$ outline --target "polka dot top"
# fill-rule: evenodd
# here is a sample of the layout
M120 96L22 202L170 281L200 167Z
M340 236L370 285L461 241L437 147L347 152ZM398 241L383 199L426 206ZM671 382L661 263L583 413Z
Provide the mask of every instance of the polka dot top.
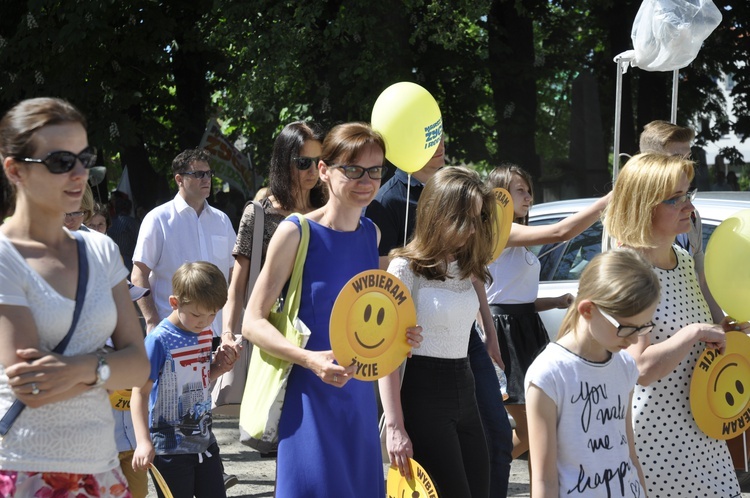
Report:
M692 373L699 356L705 348L705 343L697 343L671 373L647 386L636 385L633 397L633 419L637 454L645 476L649 497L740 497L740 490L731 458L725 442L708 437L697 426L692 415L689 396ZM695 274L692 259L687 252L674 246L678 262L674 269L666 270L654 268L662 287L660 300L654 316L655 327L650 336L651 344L657 344L670 338L686 325L693 323L712 323L711 315Z

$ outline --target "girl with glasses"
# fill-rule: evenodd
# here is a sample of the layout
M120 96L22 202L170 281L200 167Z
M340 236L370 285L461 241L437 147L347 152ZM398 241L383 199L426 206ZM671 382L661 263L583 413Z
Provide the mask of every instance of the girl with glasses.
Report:
M645 496L644 480L635 451L631 414L632 398L638 372L635 361L624 350L653 328L651 321L659 298L660 284L646 260L632 250L622 249L596 255L582 272L576 300L568 309L556 341L548 345L533 362L526 373L525 384L533 497L558 498L571 496L592 497L622 497Z
M364 123L349 123L335 126L324 139L318 165L321 180L327 187L330 197L322 207L308 213L309 243L302 278L299 317L312 331L305 349L291 345L266 318L292 272L301 238L299 220L292 216L280 223L269 244L266 260L250 298L242 325L243 336L268 354L293 362L278 428L278 452L275 496L279 498L304 497L316 498L343 497L381 498L385 495L376 403L372 384L352 378L357 366L336 364L329 338L329 327L332 308L340 291L353 276L363 271L378 268L378 228L361 213L377 193L381 181L366 175L356 180L347 177L341 169L327 166L337 164L354 164L369 167L383 165L385 150L383 138ZM413 334L403 331L412 346L418 346L419 330L409 329Z
M126 480L121 472L114 437L114 425L106 389L124 389L144 383L149 369L140 327L125 279L127 273L115 244L109 238L81 232L88 270L87 288L80 317L62 354L52 353L72 327L81 264L77 239L61 224L65 213L80 211L90 169L97 159L88 143L85 118L68 102L47 97L22 101L7 112L0 122L0 157L4 174L16 190L15 212L0 228L0 415L5 416L16 399L26 404L0 442L0 492L4 497L73 494L84 497L103 496L129 496ZM101 349L111 336L116 350L105 355Z
M233 342L235 335L240 334L241 314L250 294L247 288L252 258L261 258L261 266L265 260L269 242L280 222L288 215L295 212L304 214L323 206L326 196L323 184L319 182L318 163L321 153L321 145L324 135L322 128L315 123L298 121L286 125L275 140L269 169L269 185L265 196L260 202L264 215L263 228L262 254L252 254L253 240L253 233L255 225L255 206L251 203L246 204L239 227L233 253L235 260L228 295L228 299L223 316L223 329L224 339Z
M488 265L492 278L486 289L507 377L509 398L505 402L505 407L515 421L512 455L516 459L529 450L525 400L524 377L529 366L539 352L549 341L549 335L538 313L555 308L566 309L571 303L573 298L569 293L552 298L538 298L541 265L537 257L526 246L563 242L577 236L597 221L611 194L602 197L585 209L554 224L528 226L528 215L534 200L533 180L530 174L518 165L506 164L494 169L489 175L488 182L492 188L503 188L509 192L513 201L514 218L506 246L498 258Z
M744 328L750 324L735 325L725 318L720 325L712 324L710 309L701 291L690 254L674 243L676 236L691 229L692 198L690 185L694 172L693 162L679 157L647 153L634 156L624 166L615 182L612 200L605 212L604 223L607 230L621 245L636 250L648 261L661 284L661 295L654 319L655 327L651 333L640 337L628 350L635 360L640 373L633 398L633 412L636 449L645 477L648 496L694 497L699 496L739 496L740 490L726 442L707 437L696 425L691 411L689 395L693 371L698 357L706 347L723 351L725 346L724 331L733 327Z

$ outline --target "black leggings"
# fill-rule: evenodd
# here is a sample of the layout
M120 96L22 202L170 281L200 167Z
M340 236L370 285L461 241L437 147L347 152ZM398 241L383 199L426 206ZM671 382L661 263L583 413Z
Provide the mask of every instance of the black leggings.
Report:
M442 359L415 355L407 361L401 395L406 430L412 442L415 460L424 467L434 483L441 498L487 498L489 494L489 460L485 437L475 396L474 380L468 359Z

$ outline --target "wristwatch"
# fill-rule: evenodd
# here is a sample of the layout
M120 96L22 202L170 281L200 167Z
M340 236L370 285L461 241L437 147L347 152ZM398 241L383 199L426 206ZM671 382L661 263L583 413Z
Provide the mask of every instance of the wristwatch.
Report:
M111 370L105 358L105 354L101 351L98 351L95 353L98 360L96 371L96 380L94 384L91 384L91 387L98 387L102 386L106 383L109 378L111 374Z

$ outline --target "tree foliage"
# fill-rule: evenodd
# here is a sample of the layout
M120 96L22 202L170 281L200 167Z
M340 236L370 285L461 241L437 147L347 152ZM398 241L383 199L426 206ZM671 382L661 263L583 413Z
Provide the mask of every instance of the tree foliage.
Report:
M168 194L166 180L171 160L179 150L197 145L209 117L219 118L231 139L242 138L260 171L265 171L273 140L283 125L295 119L314 119L327 126L348 120L368 120L377 95L390 84L406 80L420 83L434 95L442 110L451 159L491 166L505 160L518 162L539 177L549 165L569 159L572 83L580 74L591 73L596 77L606 149L613 142L615 55L631 48L630 31L640 0L458 0L451 2L435 0L330 0L311 2L284 0L185 0L178 2L151 0L72 0L3 0L0 19L0 109L5 110L23 98L44 95L62 96L80 107L88 117L90 138L114 172L128 165L138 204L149 206ZM743 0L714 0L725 17L720 27L709 37L697 59L681 72L678 121L699 129L698 142L712 141L731 129L743 137L750 133L750 69L748 65L750 4ZM632 70L623 81L622 150L634 152L638 132L648 120L668 117L672 74ZM733 74L735 122L729 121L716 82L722 72Z

